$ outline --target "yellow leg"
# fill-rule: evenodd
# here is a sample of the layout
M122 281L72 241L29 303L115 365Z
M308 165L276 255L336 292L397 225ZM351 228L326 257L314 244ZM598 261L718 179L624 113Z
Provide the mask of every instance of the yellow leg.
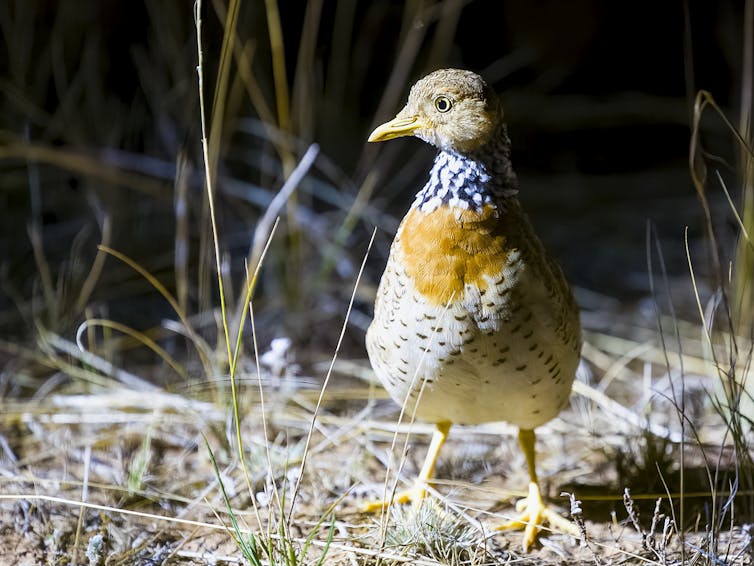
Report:
M541 526L547 523L555 530L562 531L575 536L579 536L579 531L575 525L544 505L541 495L536 471L535 458L535 434L533 430L519 429L519 442L526 458L530 479L528 497L518 502L515 508L521 513L518 517L498 527L497 530L524 529L522 545L523 551L527 552L534 542Z
M410 501L417 507L421 505L421 503L426 496L426 488L428 484L433 477L440 450L445 442L451 426L451 422L439 422L436 426L426 457L420 472L416 479L414 484L410 489L396 493L392 500L392 503L404 504ZM391 504L390 500L381 500L366 503L363 507L364 511L371 512L377 511Z

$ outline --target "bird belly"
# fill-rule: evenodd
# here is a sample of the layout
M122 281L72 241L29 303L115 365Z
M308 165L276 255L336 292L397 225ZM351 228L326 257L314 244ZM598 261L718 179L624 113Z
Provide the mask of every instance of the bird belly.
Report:
M373 368L392 398L406 409L406 416L434 422L445 421L468 424L496 421L505 421L523 428L533 428L553 419L567 403L579 356L579 336L565 336L552 322L550 299L540 283L533 278L521 264L516 264L516 275L510 269L506 277L487 277L484 295L477 285L466 286L460 299L444 305L434 304L418 289L400 261L389 261L379 289L375 309L375 318L367 333L367 348Z
M419 418L431 421L445 420L463 424L476 424L494 421L504 421L521 428L532 429L554 418L567 404L578 358L565 347L551 343L536 350L537 355L542 352L542 358L532 357L527 344L501 334L490 337L479 335L479 340L461 348L462 362L437 368L434 379L425 388L416 414ZM506 354L500 355L500 339L505 342ZM417 375L430 375L417 367ZM543 362L552 355L549 366Z

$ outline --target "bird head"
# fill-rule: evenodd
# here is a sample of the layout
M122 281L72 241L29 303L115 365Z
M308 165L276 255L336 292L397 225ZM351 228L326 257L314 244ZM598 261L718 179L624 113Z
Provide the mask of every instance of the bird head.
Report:
M502 123L502 112L496 95L480 76L470 71L455 69L442 69L433 72L420 80L411 88L407 103L394 119L379 126L369 136L368 141L373 142L383 141L399 137L413 135L440 149L466 153L473 151L487 143Z

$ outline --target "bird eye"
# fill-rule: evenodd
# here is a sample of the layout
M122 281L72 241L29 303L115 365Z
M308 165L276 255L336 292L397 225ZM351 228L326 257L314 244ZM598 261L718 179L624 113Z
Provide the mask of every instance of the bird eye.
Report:
M442 113L448 112L452 106L452 101L446 96L442 96L435 97L434 103L437 110Z

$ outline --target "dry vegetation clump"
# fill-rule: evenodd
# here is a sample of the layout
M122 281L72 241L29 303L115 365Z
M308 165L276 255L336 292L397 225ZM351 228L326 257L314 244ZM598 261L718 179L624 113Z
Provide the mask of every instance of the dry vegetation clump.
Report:
M518 533L495 533L522 494L507 489L526 483L525 463L515 444L515 431L503 424L454 428L426 505L372 516L360 512L361 503L410 478L419 466L433 427L398 421L398 411L374 381L362 346L375 286L396 220L388 210L406 204L406 191L424 172L427 156L392 147L379 155L354 143L369 129L363 115L385 116L397 107L405 86L422 67L453 61L454 34L465 5L455 1L405 2L399 15L376 2L358 19L354 2L306 2L296 50L285 42L289 15L274 2L203 2L196 17L184 3L95 4L85 23L78 3L40 5L12 0L0 6L0 23L7 60L0 78L0 204L4 212L0 259L0 564L417 564L663 564L745 565L754 563L754 493L752 380L754 173L750 131L754 1L744 3L744 101L736 125L707 92L700 92L693 109L689 166L705 231L685 239L683 273L668 267L667 246L650 225L646 240L649 293L636 303L577 288L585 332L583 359L570 408L537 432L543 491L580 525L582 538L545 532L533 554L520 555ZM370 68L362 62L385 48L372 33L390 17L400 19L395 59ZM514 73L531 65L530 54L518 53L490 65L489 71ZM712 154L720 137L733 142L735 156ZM379 66L391 68L379 85Z

